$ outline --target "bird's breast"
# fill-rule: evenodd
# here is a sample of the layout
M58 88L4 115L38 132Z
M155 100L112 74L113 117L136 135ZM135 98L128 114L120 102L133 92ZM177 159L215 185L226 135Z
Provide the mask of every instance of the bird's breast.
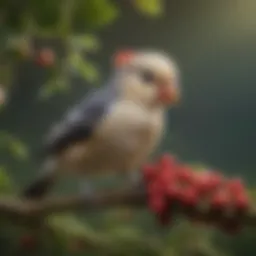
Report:
M160 112L151 112L136 104L131 102L127 102L119 102L112 106L109 113L99 126L97 133L97 135L104 140L119 141L127 141L127 144L131 139L135 138L139 141L152 137L156 136L161 131L163 124L163 120L162 116Z
M164 126L164 119L162 111L150 111L134 103L122 101L116 103L109 109L108 113L102 121L98 125L91 139L74 147L69 155L71 160L71 166L77 165L78 172L86 172L99 173L111 171L128 171L137 168L142 164L157 145L161 137Z
M97 149L104 151L109 160L112 157L119 158L122 163L132 164L133 160L138 163L142 157L146 157L158 143L162 133L164 123L163 114L161 111L150 111L134 103L133 102L122 102L118 102L110 109L109 113L99 126L95 138L98 142L95 145L100 145L101 149Z

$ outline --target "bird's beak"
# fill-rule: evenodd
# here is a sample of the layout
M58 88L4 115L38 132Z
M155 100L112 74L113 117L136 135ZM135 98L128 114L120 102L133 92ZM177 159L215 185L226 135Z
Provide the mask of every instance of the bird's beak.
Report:
M178 86L167 84L166 86L165 84L158 87L158 100L165 105L176 105L180 100L180 92L178 88Z

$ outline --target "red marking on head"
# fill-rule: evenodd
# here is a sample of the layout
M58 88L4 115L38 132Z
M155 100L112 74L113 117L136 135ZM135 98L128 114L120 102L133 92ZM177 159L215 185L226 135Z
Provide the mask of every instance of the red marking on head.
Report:
M134 58L135 54L135 52L131 50L123 50L119 51L115 54L114 59L114 63L115 67L121 67L127 64Z

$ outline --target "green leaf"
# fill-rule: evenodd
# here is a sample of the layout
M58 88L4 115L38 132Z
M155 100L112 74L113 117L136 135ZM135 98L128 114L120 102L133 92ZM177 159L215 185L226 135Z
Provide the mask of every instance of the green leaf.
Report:
M80 74L84 79L90 82L94 82L98 79L99 75L97 69L90 62L83 59L81 55L77 53L74 53L70 55L69 62L72 70L74 70Z
M75 216L71 215L60 215L58 216L52 216L48 218L48 222L51 227L55 230L55 233L58 233L62 238L67 239L71 237L85 239L89 244L93 245L100 244L104 244L108 243L108 239L92 230L89 226L86 225L86 223L79 221Z
M28 149L24 143L20 140L7 132L3 131L0 131L0 147L3 149L8 149L15 157L20 159L21 160L27 160L29 156L29 152Z
M97 51L99 48L99 42L97 38L92 35L78 35L80 36L76 36L72 37L71 42L72 48L77 51L86 51L90 52L93 51Z
M74 25L78 30L79 31L83 31L87 29L94 29L104 27L110 24L117 18L119 14L119 10L114 2L115 1L107 0L77 0L77 4L75 8L74 17Z
M56 91L56 87L52 85L54 84L50 82L48 82L48 83L41 87L41 89L39 91L39 97L41 100L45 100L50 98Z
M5 192L9 191L8 192L13 188L13 184L9 176L7 175L6 168L2 166L0 166L0 192Z
M121 240L126 241L135 241L143 239L142 236L141 232L137 228L129 226L120 226L120 224L118 228L117 226L114 230L112 230L111 234L116 236L117 239L121 241Z
M196 251L201 250L202 245L207 245L207 247L213 246L212 245L212 239L215 231L206 226L194 225L192 224L188 221L183 220L177 225L176 225L172 228L172 232L169 233L167 237L167 242L175 252L179 255L182 254L189 255L188 250Z
M112 238L112 239L115 243L116 244L115 249L118 254L122 253L122 255L132 255L135 253L139 255L163 255L160 253L162 247L156 239L149 236L150 235L145 235L141 230L136 227L129 224L129 226L122 226L120 225L112 230L108 230L108 236ZM123 254L124 252L128 254Z
M61 216L54 216L49 219L51 225L59 229L63 232L69 235L74 236L81 236L89 234L91 234L90 230L85 227L78 219L71 215L63 215Z
M70 87L68 83L67 78L63 77L59 76L61 77L55 77L51 78L44 86L43 85L39 91L39 98L42 100L47 100L51 98L53 96L60 93L64 93L68 91L69 91Z
M13 66L11 62L4 64L0 66L0 79L1 93L6 92L7 87L9 87L12 76L13 68ZM9 60L10 62L10 59ZM1 96L2 98L2 95ZM1 100L2 102L2 99Z
M256 201L256 189L255 188L251 188L248 190L248 194L250 198L254 201Z
M8 145L9 149L14 156L22 160L24 160L28 159L29 155L28 149L27 148L24 143L23 143L19 140L15 138L11 138L13 139L10 139Z
M160 16L163 12L163 0L133 0L134 2L135 7L142 13L146 15L153 16Z

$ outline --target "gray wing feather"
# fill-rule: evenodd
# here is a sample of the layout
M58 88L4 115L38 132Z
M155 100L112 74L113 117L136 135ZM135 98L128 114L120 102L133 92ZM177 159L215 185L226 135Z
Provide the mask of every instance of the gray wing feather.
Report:
M107 86L100 89L95 92L89 94L83 101L68 112L62 122L61 122L55 126L48 136L46 145L45 146L46 154L57 154L70 145L79 141L90 138L93 132L95 127L102 118L104 116L105 116L111 104L115 99L117 97L115 88Z

